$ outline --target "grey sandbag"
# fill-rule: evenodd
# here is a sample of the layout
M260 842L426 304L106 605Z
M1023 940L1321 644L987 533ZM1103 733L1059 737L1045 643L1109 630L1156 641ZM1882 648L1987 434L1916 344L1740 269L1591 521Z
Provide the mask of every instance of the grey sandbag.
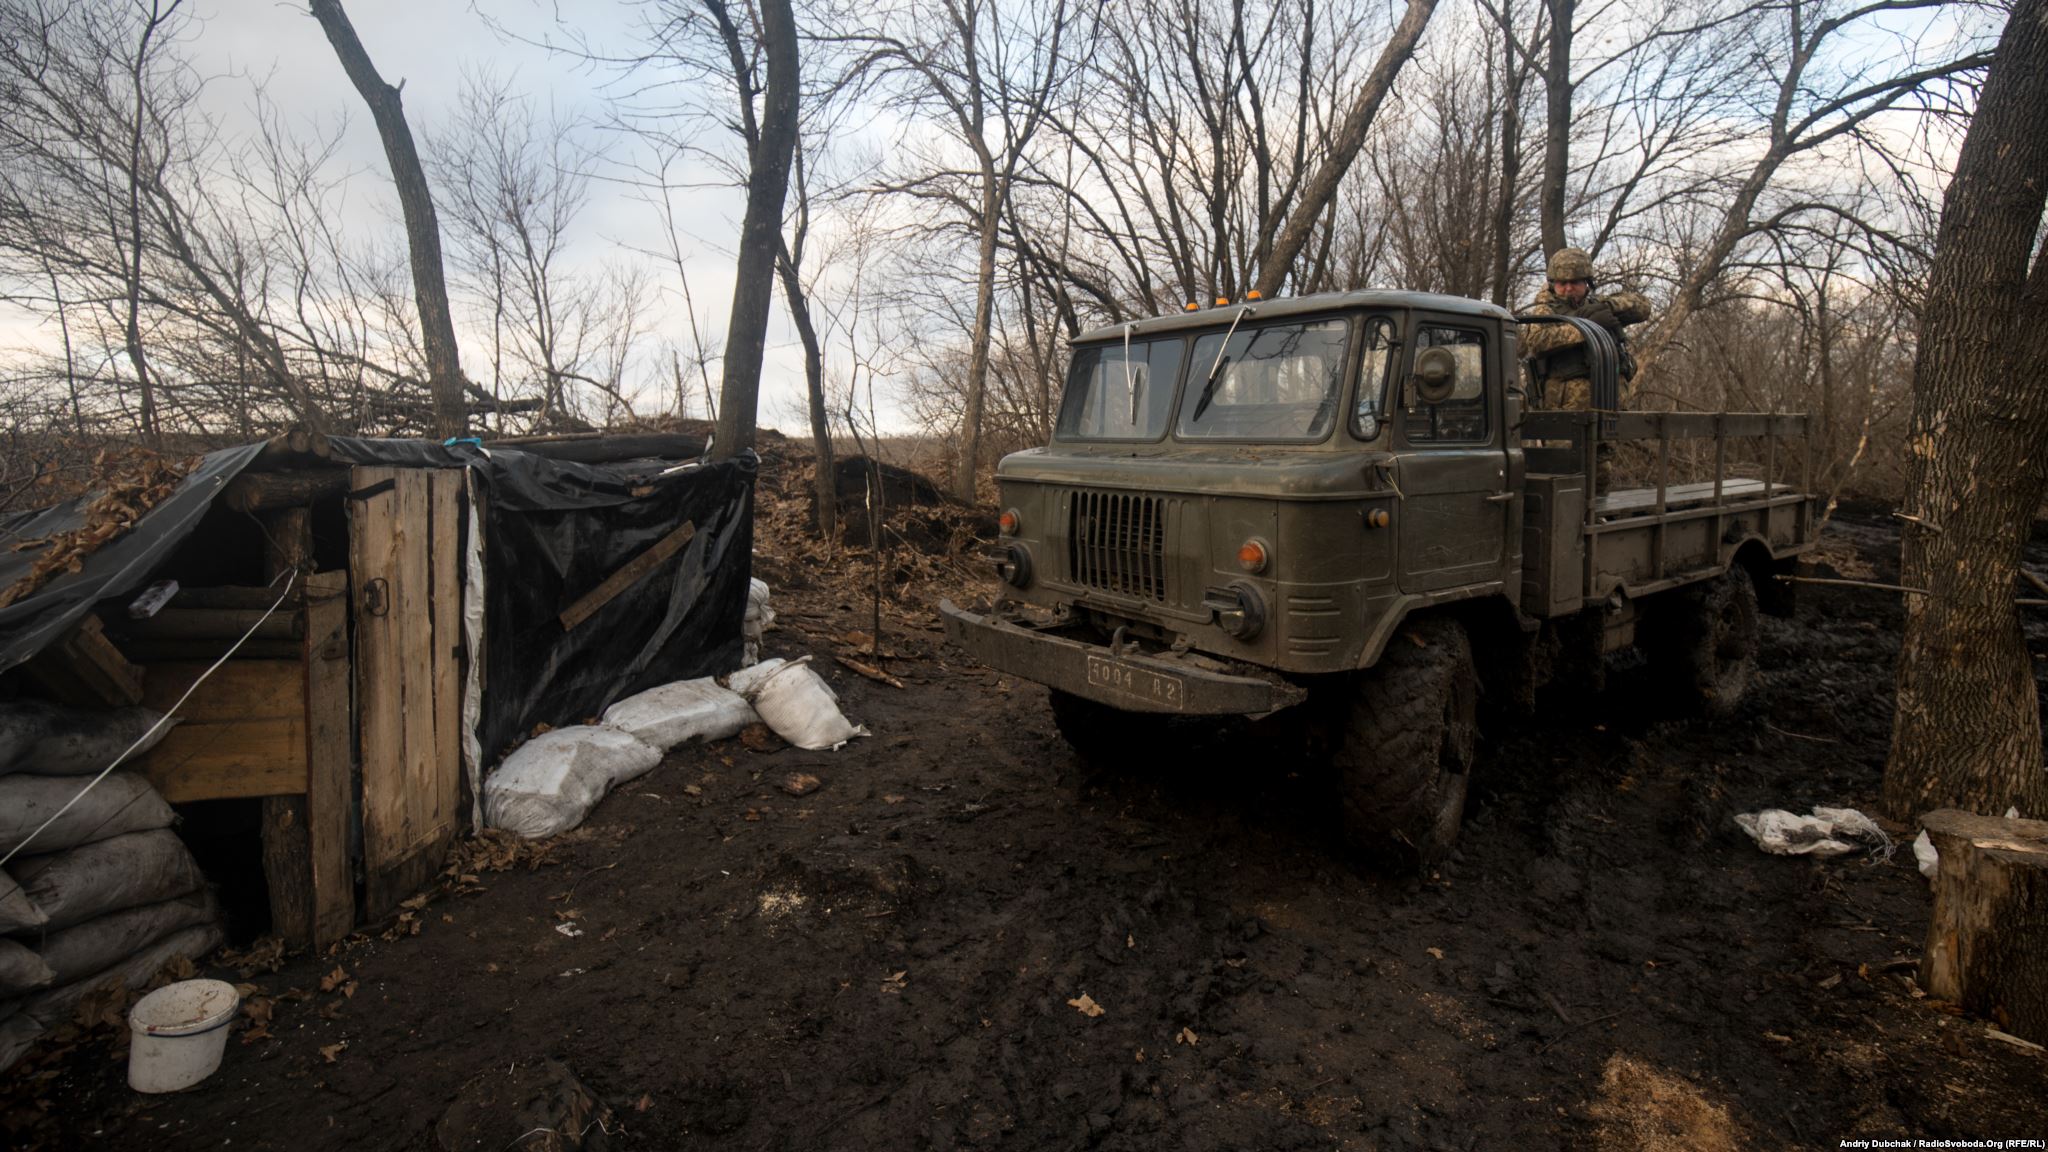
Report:
M49 1028L67 1022L78 1002L95 989L117 981L128 989L142 988L166 965L180 957L197 960L221 945L223 936L218 924L209 923L182 929L117 964L83 979L59 986L26 999L23 1013Z
M47 987L57 980L56 973L44 959L27 946L14 940L0 939L0 996L13 996Z
M46 925L47 918L26 895L19 884L9 872L0 869L0 935L39 929Z
M125 833L170 826L174 819L173 811L143 776L132 772L112 772L29 844L38 853L54 852ZM0 854L12 851L84 789L90 778L16 774L0 776Z
M176 722L156 726L164 714L139 706L108 710L71 708L40 700L20 700L0 705L0 774L16 772L49 775L95 775L140 740L130 758L141 755L163 739Z
M0 1072L4 1072L13 1066L40 1038L45 1029L33 1016L26 1012L18 1012L0 1018Z
M26 897L46 919L45 931L54 932L119 910L169 900L192 892L203 885L203 875L183 842L168 828L119 835L53 854L17 858L8 866L19 881Z
M53 972L53 983L66 984L111 967L178 930L218 919L210 893L203 890L184 897L122 910L62 930L49 932L38 942L41 961Z

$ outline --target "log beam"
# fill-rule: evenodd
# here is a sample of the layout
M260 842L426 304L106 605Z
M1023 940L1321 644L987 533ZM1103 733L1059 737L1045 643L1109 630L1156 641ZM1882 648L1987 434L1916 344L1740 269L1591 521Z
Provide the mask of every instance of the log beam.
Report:
M240 512L257 513L308 505L321 500L338 498L346 492L348 473L345 469L322 469L270 472L244 472L229 483L223 491L222 500L229 507Z

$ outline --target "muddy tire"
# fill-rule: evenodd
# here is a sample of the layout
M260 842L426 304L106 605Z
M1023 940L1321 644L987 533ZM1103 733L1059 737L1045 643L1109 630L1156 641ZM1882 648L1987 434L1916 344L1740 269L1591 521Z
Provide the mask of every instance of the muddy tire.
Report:
M1649 654L1661 678L1685 710L1719 718L1737 709L1756 673L1760 634L1758 594L1748 569L1734 564L1724 575L1677 596L1661 610Z
M1378 665L1356 682L1339 723L1333 754L1345 838L1350 847L1376 866L1402 870L1426 867L1450 851L1461 824L1477 742L1477 682L1470 643L1462 625L1452 620L1422 620L1404 624L1391 639Z
M1160 740L1167 734L1164 718L1154 714L1123 711L1080 696L1054 689L1050 693L1050 706L1057 729L1082 760L1096 770L1126 770L1135 763L1149 760L1158 754Z

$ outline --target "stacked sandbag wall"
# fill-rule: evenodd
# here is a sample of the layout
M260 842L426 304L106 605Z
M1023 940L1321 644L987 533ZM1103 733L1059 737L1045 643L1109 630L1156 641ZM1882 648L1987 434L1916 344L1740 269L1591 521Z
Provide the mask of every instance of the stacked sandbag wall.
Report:
M203 957L222 942L217 909L194 858L171 827L176 817L171 808L140 773L116 770L85 791L99 773L140 739L137 755L169 729L155 712L139 708L94 713L26 700L0 703L0 856L10 857L0 869L0 1072L8 1068L46 1031L67 1020L79 999L111 981L139 988L173 959Z

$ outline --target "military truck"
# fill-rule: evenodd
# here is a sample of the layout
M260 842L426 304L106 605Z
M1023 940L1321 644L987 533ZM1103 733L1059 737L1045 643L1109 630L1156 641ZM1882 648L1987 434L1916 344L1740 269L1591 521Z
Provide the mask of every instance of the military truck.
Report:
M1068 381L1050 444L1002 459L995 595L985 612L941 603L949 639L988 666L1048 686L1056 727L1085 758L1104 765L1155 758L1170 717L1293 718L1331 760L1347 840L1365 854L1402 864L1428 864L1451 847L1461 822L1482 718L1528 710L1540 689L1591 700L1609 655L1637 645L1678 701L1717 714L1735 707L1755 670L1759 611L1789 612L1792 584L1777 580L1815 540L1818 502L1807 490L1806 417L1786 414L1619 412L1618 350L1604 329L1581 319L1525 317L1476 300L1414 292L1358 291L1212 307L1090 331L1073 341ZM1535 410L1516 351L1521 323L1573 323L1587 339L1597 412ZM1596 492L1603 455L1623 456L1639 483Z

